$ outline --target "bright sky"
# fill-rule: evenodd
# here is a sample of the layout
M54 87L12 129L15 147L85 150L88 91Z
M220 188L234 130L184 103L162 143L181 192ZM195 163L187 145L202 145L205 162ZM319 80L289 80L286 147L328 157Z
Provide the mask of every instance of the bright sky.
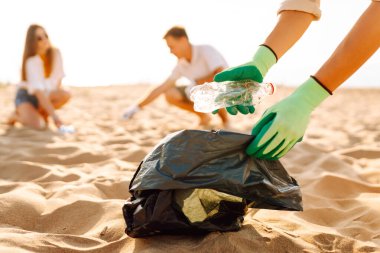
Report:
M261 44L273 27L277 20L276 12L280 1L256 0L195 0L191 1L165 0L61 0L54 1L43 0L13 0L0 2L0 30L1 34L0 47L0 82L18 82L26 30L30 24L37 23L45 27L53 44L62 51L66 76L64 83L68 85L83 86L136 83L147 83L159 84L169 75L176 62L176 58L170 54L162 37L167 30L174 25L181 25L185 27L193 44L211 44L221 52L231 66L246 62L253 54L257 45ZM322 0L322 17L320 21L314 22L304 36L279 62L268 74L265 81L289 85L297 85L316 71L332 52L370 2L353 0ZM343 87L356 86L380 87L379 69L380 65L380 52L377 52L364 66L345 83Z

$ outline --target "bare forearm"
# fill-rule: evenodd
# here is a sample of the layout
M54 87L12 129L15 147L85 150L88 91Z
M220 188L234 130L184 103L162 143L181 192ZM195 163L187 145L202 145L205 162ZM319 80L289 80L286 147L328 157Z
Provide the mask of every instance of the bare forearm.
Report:
M60 89L62 86L62 79L60 79L57 84L57 89Z
M49 99L44 93L43 91L38 90L35 92L36 98L37 96L38 101L43 109L51 116L53 116L55 115L55 111L53 106Z
M152 90L147 96L142 99L141 100L138 104L139 107L142 108L153 101L160 95L161 95L161 93L159 89L156 88Z
M139 101L138 104L139 107L142 108L153 101L159 96L164 93L170 88L173 86L174 86L174 82L168 81L165 82L165 83L157 87L150 91L150 93Z
M212 82L213 80L213 76L214 78L215 74L212 74L205 76L201 78L197 78L199 79L195 80L196 84L199 84L197 85L202 84L208 82Z
M202 84L208 82L212 82L215 75L220 72L225 68L219 67L216 69L211 73L207 75L197 79L194 81L198 84Z
M296 11L284 11L280 13L280 17L275 27L265 41L264 44L270 47L276 54L279 60L302 36L309 26L313 20L314 16L308 13Z
M316 78L327 87L330 91L334 91L338 87L366 62L368 58L376 52L380 45L380 2L373 2L369 7L362 15L348 34L330 57L318 71L315 75Z

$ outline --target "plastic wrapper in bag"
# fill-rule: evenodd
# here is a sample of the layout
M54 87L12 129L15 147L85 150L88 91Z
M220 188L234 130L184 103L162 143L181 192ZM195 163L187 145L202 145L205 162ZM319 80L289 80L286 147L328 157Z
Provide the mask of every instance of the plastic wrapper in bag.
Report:
M300 189L295 179L291 178L279 161L260 160L246 154L245 149L252 140L253 136L244 134L225 131L182 130L167 136L143 159L130 184L129 189L132 196L123 207L123 213L127 225L126 232L130 237L140 237L157 234L198 234L213 231L235 231L240 228L247 208L251 208L302 211L302 199Z

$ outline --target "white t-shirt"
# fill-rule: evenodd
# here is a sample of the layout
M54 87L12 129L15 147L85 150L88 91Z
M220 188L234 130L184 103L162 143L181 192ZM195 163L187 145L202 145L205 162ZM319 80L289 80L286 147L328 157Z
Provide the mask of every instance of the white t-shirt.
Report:
M26 88L29 94L33 94L37 90L41 90L47 93L58 88L58 85L64 76L62 60L61 54L59 50L55 48L54 53L54 60L52 68L52 72L48 78L45 77L43 62L39 55L32 56L27 59L25 64L26 64L25 68L26 72L26 81L22 81L22 82L18 84L18 87Z
M192 45L192 58L190 62L183 58L179 59L169 78L171 80L175 81L182 77L185 77L193 81L197 79L202 78L208 75L220 67L227 68L228 64L224 58L216 49L211 46L207 45Z

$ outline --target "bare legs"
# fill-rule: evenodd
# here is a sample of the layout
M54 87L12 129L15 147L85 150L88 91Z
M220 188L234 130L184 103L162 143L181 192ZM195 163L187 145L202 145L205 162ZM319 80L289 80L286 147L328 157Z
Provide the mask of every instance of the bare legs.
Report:
M48 124L48 118L49 114L41 107L37 109L30 103L21 103L16 109L14 113L10 116L8 120L8 124L13 125L17 122L19 122L25 126L40 130L45 128ZM60 109L63 105L67 103L71 96L69 92L63 89L59 89L51 92L49 96L49 99L54 109ZM41 124L41 118L45 123L46 124Z
M50 93L50 100L53 105L55 109L58 109L68 102L71 97L70 93L68 91L61 89L57 89L59 90L55 90Z
M45 125L40 123L41 116L39 112L32 104L28 103L21 103L16 109L16 120L25 126L40 130L44 129Z

